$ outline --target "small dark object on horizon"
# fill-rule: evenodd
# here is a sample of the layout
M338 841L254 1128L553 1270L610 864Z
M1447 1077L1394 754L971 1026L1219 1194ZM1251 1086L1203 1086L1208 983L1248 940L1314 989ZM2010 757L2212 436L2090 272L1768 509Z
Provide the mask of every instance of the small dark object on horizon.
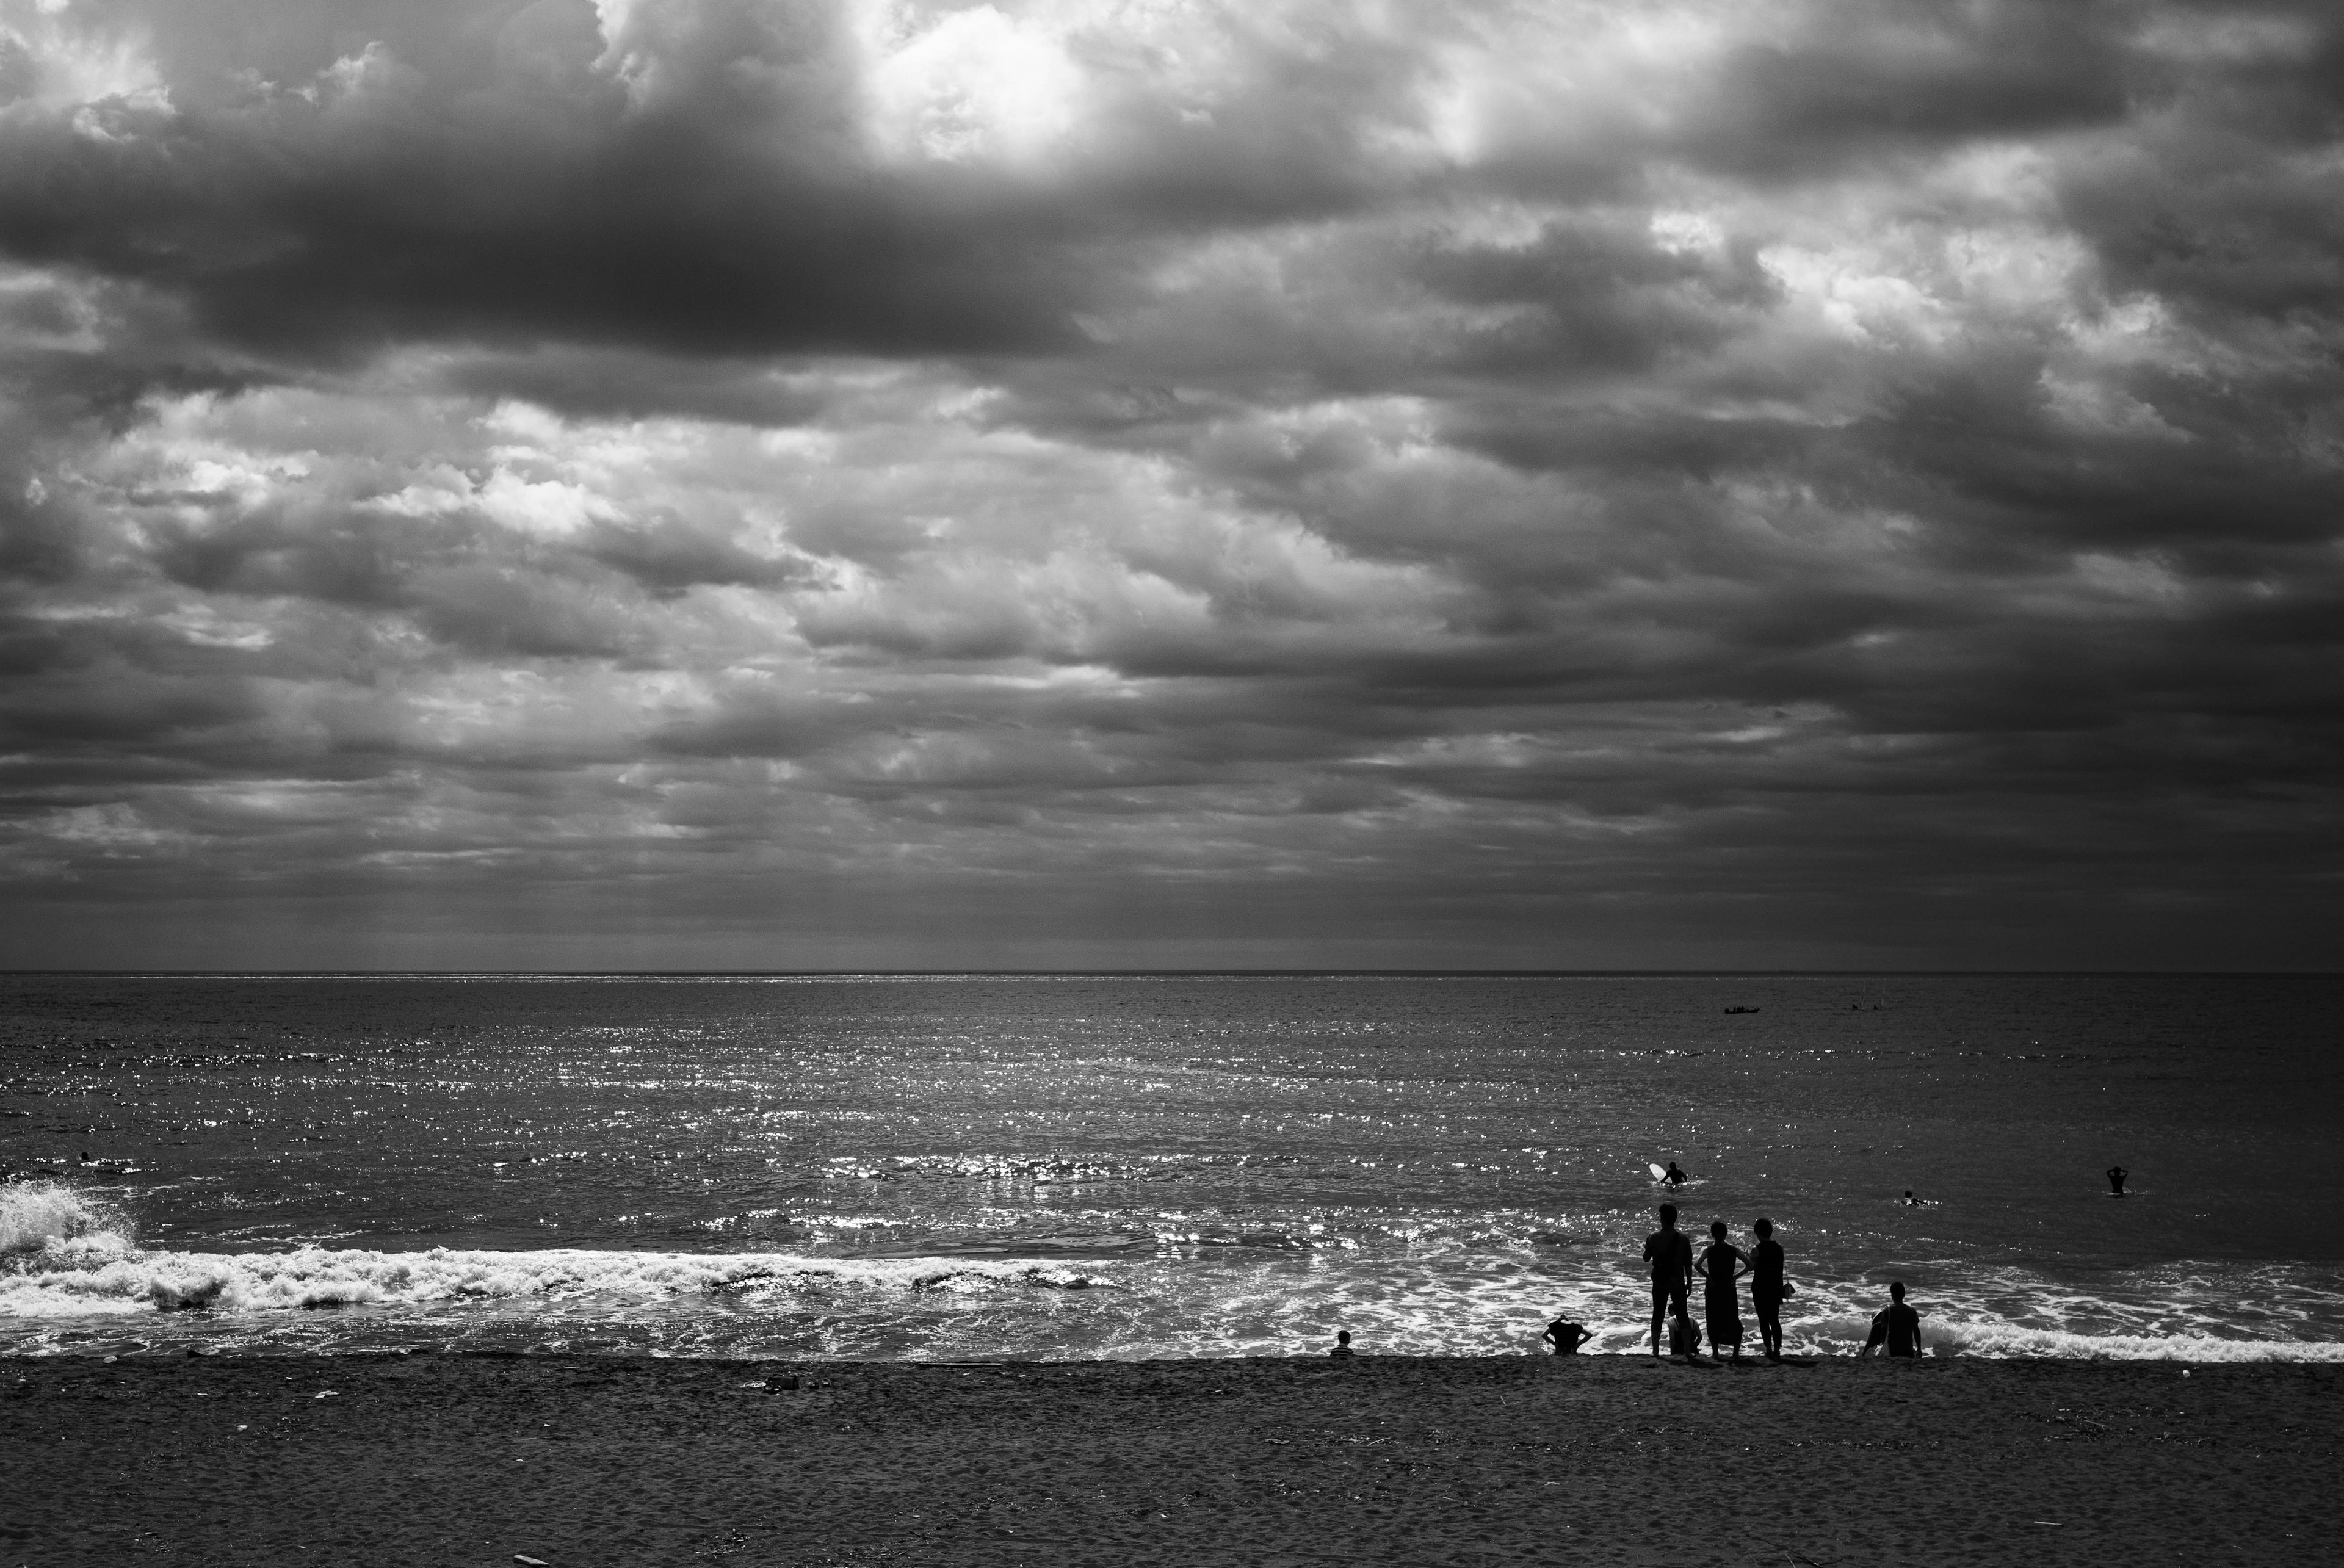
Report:
M795 1373L777 1373L767 1376L764 1386L770 1391L788 1391L799 1390L801 1384L801 1379Z

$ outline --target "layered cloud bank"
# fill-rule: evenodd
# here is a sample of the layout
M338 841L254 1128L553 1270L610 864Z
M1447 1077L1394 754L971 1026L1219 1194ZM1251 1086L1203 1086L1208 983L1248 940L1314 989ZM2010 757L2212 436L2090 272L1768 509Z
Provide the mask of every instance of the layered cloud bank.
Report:
M2344 29L2327 5L1753 3L1461 5L541 0L525 5L0 0L0 956L15 965L822 967L1215 965L2332 965L2344 641Z

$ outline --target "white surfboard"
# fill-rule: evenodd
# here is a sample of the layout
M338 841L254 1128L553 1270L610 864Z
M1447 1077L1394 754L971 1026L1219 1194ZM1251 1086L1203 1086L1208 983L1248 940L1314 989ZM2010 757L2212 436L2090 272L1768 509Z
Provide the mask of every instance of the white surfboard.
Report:
M1667 1177L1666 1168L1658 1162L1652 1162L1647 1165L1655 1181L1665 1181Z

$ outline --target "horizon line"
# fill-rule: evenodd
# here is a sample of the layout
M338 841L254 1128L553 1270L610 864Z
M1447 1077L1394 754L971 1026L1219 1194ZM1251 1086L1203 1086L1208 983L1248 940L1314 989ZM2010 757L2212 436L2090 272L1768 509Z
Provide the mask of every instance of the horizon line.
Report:
M306 978L525 979L1152 978L1261 977L1266 978L1591 978L1594 977L1766 978L1938 978L1968 977L2145 978L2337 978L2344 969L1829 968L1524 968L1211 967L695 969L446 969L280 968L213 969L96 968L0 968L0 977L231 979Z

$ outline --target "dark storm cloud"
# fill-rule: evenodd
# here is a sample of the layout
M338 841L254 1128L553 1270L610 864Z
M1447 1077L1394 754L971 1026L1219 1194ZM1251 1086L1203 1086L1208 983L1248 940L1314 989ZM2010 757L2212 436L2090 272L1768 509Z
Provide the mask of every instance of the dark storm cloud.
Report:
M1189 117L1147 84L1150 55L1104 32L1085 40L1104 69L1096 147L1056 157L1049 179L995 164L917 158L872 126L854 8L807 0L604 6L542 0L465 18L470 54L410 21L369 39L346 26L271 52L274 77L220 56L184 17L166 25L163 60L186 62L183 106L134 95L18 126L0 163L0 242L25 258L91 268L177 291L227 338L277 352L350 353L422 334L504 343L625 341L689 353L846 349L887 353L1066 350L1082 341L1072 323L1136 231L1289 217L1353 205L1394 179L1359 144L1420 64L1397 42L1370 43L1329 27L1283 39L1239 28L1219 115ZM901 135L955 137L916 116Z
M2344 406L2336 257L2344 253L2344 43L2325 7L2086 4L1353 6L668 0L447 5L76 5L0 9L0 852L18 962L758 964L1207 963L2318 963L2335 898Z

